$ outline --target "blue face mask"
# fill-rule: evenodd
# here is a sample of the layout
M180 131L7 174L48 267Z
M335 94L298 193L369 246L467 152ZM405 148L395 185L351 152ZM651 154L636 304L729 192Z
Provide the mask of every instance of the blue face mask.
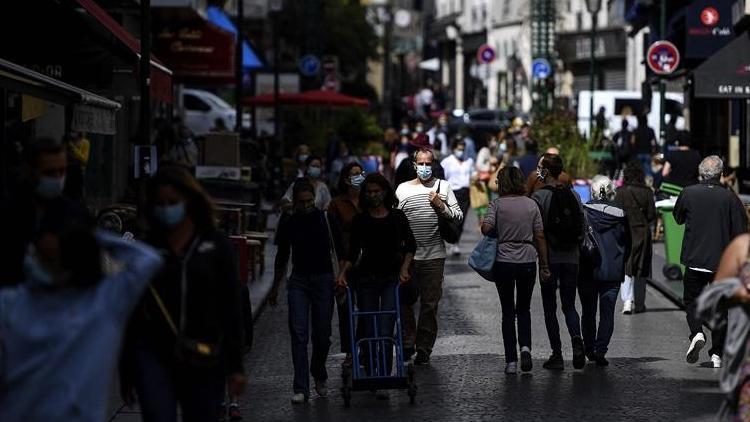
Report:
M504 153L505 152L507 151L507 144L505 143L501 143L499 146L499 150Z
M183 221L186 215L186 210L184 202L180 202L176 204L163 206L156 206L154 210L154 217L163 225L168 228L174 227Z
M454 154L456 157L456 158L461 159L464 155L464 151L462 150L456 150L455 149Z
M47 200L56 198L62 195L63 190L65 183L65 177L58 178L41 176L37 182L36 191L37 195L42 198Z
M359 174L354 176L350 176L350 182L352 187L357 188L361 187L365 179L365 175Z
M300 163L304 163L307 159L310 156L307 154L301 154L298 156L298 160Z
M309 176L312 178L319 178L321 174L321 168L319 167L309 167L307 171L308 176Z
M432 176L432 167L429 165L417 165L416 168L417 175L420 179L424 181L429 180Z

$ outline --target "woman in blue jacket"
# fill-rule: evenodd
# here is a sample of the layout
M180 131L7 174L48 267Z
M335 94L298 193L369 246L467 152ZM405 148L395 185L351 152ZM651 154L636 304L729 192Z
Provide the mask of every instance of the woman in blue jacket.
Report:
M598 175L593 178L591 186L592 200L584 205L589 235L597 246L598 256L585 258L586 254L582 254L581 270L579 281L579 294L582 305L582 329L586 354L589 360L596 362L597 366L607 366L608 362L605 357L614 328L614 314L621 281L625 274L625 264L630 253L630 235L624 210L614 204L615 192L613 182L606 176ZM597 304L599 308L599 324L597 330L596 321Z

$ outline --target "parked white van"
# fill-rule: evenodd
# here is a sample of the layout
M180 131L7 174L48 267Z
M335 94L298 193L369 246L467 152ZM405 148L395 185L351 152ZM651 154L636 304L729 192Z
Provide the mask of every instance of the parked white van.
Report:
M228 130L233 130L235 126L235 120L236 112L234 108L221 98L209 91L193 89L182 89L182 104L184 108L184 120L185 124L195 136L202 136L209 132L215 125L217 119L221 119ZM243 113L243 128L250 128L250 118L249 113Z
M595 117L600 107L604 107L608 128L605 134L611 136L620 130L624 110L628 110L630 114L627 118L631 128L637 127L636 115L641 111L644 106L641 100L642 96L640 91L623 91L603 90L594 92L594 103L593 112ZM666 121L669 122L671 112L677 112L678 116L676 123L676 129L684 129L684 119L682 115L683 103L683 93L667 92L665 96ZM578 131L588 137L590 126L589 104L590 98L590 91L579 91L578 100ZM648 123L658 136L660 132L660 96L659 92L653 92L650 110L648 117Z

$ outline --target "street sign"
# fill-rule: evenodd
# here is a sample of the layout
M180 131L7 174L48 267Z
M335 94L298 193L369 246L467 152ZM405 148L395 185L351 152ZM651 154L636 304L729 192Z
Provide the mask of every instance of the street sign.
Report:
M321 67L321 63L317 56L310 54L304 56L300 59L299 66L301 73L305 76L311 77L317 75L320 71Z
M549 61L543 58L536 58L532 63L532 75L534 79L544 79L548 78L551 74L552 69Z
M668 41L655 41L649 48L647 52L647 63L650 69L655 73L659 75L665 75L673 73L679 65L680 61L680 56L679 51L675 45Z
M496 54L493 48L487 44L482 44L479 48L477 52L477 58L478 62L486 64L490 63L496 58Z

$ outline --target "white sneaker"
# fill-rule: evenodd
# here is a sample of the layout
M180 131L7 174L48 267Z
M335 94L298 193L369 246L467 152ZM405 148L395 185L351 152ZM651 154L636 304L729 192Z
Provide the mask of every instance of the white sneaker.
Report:
M517 372L517 362L510 362L506 364L505 371L506 374L516 374Z
M461 250L459 246L457 245L453 245L452 248L452 255L456 256L460 256L461 254Z
M629 315L633 313L634 307L634 301L630 300L626 301L625 301L622 313L625 315Z
M298 394L294 394L291 398L291 402L294 404L300 404L304 403L307 399L305 395L301 393L296 393Z
M721 368L722 366L722 358L719 356L715 354L712 354L711 357L711 361L713 365L713 368Z
M703 333L699 333L694 336L692 340L689 348L686 355L686 362L692 364L697 362L699 358L699 353L706 343L705 338Z
M315 380L315 389L319 396L322 397L327 397L327 381L325 380Z

